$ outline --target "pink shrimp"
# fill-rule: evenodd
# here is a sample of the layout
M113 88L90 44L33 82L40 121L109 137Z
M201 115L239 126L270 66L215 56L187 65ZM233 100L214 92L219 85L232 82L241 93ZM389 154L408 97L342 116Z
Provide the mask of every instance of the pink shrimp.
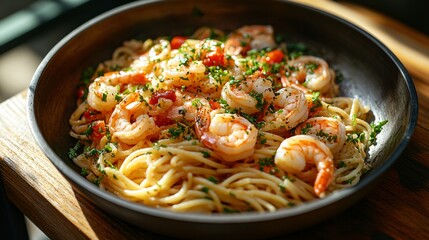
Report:
M307 169L309 165L315 167L317 171L316 178L314 182L314 192L319 197L325 197L325 191L333 180L334 176L334 170L333 155L327 146L322 142L311 136L303 135L297 135L286 139L282 142L275 155L275 164L281 169L287 172L299 175L303 173Z
M110 118L108 125L113 137L117 138L121 141L125 143L130 145L135 144L152 136L158 133L159 129L155 122L153 118L148 115L148 106L146 102L140 100L140 96L138 92L133 92L125 97L115 108Z
M246 55L248 50L255 49L272 48L276 46L273 34L275 32L271 26L259 25L251 25L249 26L244 26L234 31L227 39L225 43L225 50L227 54L236 55Z
M205 146L211 149L216 153L218 153L221 159L228 162L234 162L248 157L253 154L255 145L257 140L258 131L256 127L246 119L236 114L229 114L225 113L211 114L211 110L207 108L200 109L195 122L195 129L198 137Z
M314 117L308 119L300 125L295 128L295 134L300 135L298 134L310 135L315 137L326 144L333 154L338 153L343 146L346 140L346 134L345 125L340 121L334 118L324 117Z

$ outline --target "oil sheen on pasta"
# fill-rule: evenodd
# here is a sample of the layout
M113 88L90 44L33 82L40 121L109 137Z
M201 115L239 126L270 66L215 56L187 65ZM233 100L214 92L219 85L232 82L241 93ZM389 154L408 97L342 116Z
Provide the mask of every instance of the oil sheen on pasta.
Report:
M179 36L127 41L113 53L112 58L84 72L78 91L77 107L70 118L70 135L79 141L69 152L71 159L82 168L82 175L100 187L125 199L150 206L184 212L231 213L252 211L272 212L282 208L289 208L313 199L322 198L334 191L355 185L369 166L365 163L366 153L385 121L376 128L365 120L370 110L356 98L338 97L339 88L336 73L322 57L309 55L304 46L280 41L271 26L253 25L241 27L227 34L218 29L202 27L191 36Z

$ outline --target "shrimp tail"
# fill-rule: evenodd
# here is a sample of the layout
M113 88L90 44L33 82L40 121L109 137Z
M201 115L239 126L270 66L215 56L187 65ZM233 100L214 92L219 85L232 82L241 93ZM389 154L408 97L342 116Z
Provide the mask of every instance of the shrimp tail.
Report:
M210 110L206 107L203 107L197 111L197 115L195 117L195 131L198 138L206 147L210 148L214 148L216 141L215 137L209 132L209 128L211 120L210 114Z
M324 168L318 172L314 185L314 191L317 196L321 197L321 198L325 196L325 192L328 186L329 186L333 179L333 175L330 170L332 169L330 168Z

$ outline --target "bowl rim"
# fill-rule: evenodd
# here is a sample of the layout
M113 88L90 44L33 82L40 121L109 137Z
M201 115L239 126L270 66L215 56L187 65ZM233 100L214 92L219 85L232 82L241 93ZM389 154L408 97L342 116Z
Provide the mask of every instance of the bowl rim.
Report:
M28 89L27 100L27 116L31 132L35 140L46 156L62 174L72 182L81 188L94 194L112 204L138 213L157 217L190 222L209 223L215 224L259 222L264 221L297 216L311 212L336 203L362 190L388 170L400 156L408 144L417 124L418 114L418 104L417 93L411 77L405 67L389 48L371 34L352 23L344 19L322 10L300 3L284 0L272 0L272 2L280 2L297 6L323 15L341 23L353 30L358 32L382 50L386 56L391 59L396 66L404 80L410 95L410 111L409 122L397 148L389 155L384 163L375 169L372 169L368 175L362 178L358 184L350 188L343 189L339 191L331 193L324 198L307 202L299 206L262 214L255 212L236 214L211 214L207 215L195 213L184 213L155 208L132 202L119 197L101 189L97 186L88 181L78 173L73 170L51 149L40 131L36 119L37 119L33 103L39 79L43 74L45 68L56 54L62 48L72 39L91 26L112 16L134 8L157 3L167 2L169 0L151 0L145 1L130 2L107 11L95 17L78 27L68 34L53 47L43 59L35 71Z

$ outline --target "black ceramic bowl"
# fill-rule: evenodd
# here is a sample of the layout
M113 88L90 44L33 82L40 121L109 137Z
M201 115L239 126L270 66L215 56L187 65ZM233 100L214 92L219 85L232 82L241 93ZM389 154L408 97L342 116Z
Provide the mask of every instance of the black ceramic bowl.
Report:
M412 81L405 68L387 48L372 36L353 25L343 20L318 10L291 2L278 0L202 1L197 0L175 1L159 1L134 2L106 13L88 22L71 33L55 46L44 59L36 71L29 90L28 105L30 126L37 142L48 157L64 176L99 207L124 220L154 232L182 238L189 238L203 236L210 238L263 238L283 234L315 224L339 213L362 198L400 155L409 141L416 124L418 107L416 93ZM137 36L148 37L183 34L202 26L211 26L226 30L230 30L247 24L269 24L289 42L301 42L313 49L330 63L332 67L341 71L344 77L341 87L341 95L359 97L363 103L371 106L374 121L389 120L378 138L378 144L370 148L368 161L372 163L373 169L364 176L359 184L351 188L339 191L324 198L297 207L264 214L253 213L220 215L205 215L185 213L176 213L144 206L127 201L101 190L79 174L79 170L67 156L68 148L74 144L74 140L68 135L69 127L68 119L75 107L75 90L83 70L109 58L114 49L121 45L123 41Z

